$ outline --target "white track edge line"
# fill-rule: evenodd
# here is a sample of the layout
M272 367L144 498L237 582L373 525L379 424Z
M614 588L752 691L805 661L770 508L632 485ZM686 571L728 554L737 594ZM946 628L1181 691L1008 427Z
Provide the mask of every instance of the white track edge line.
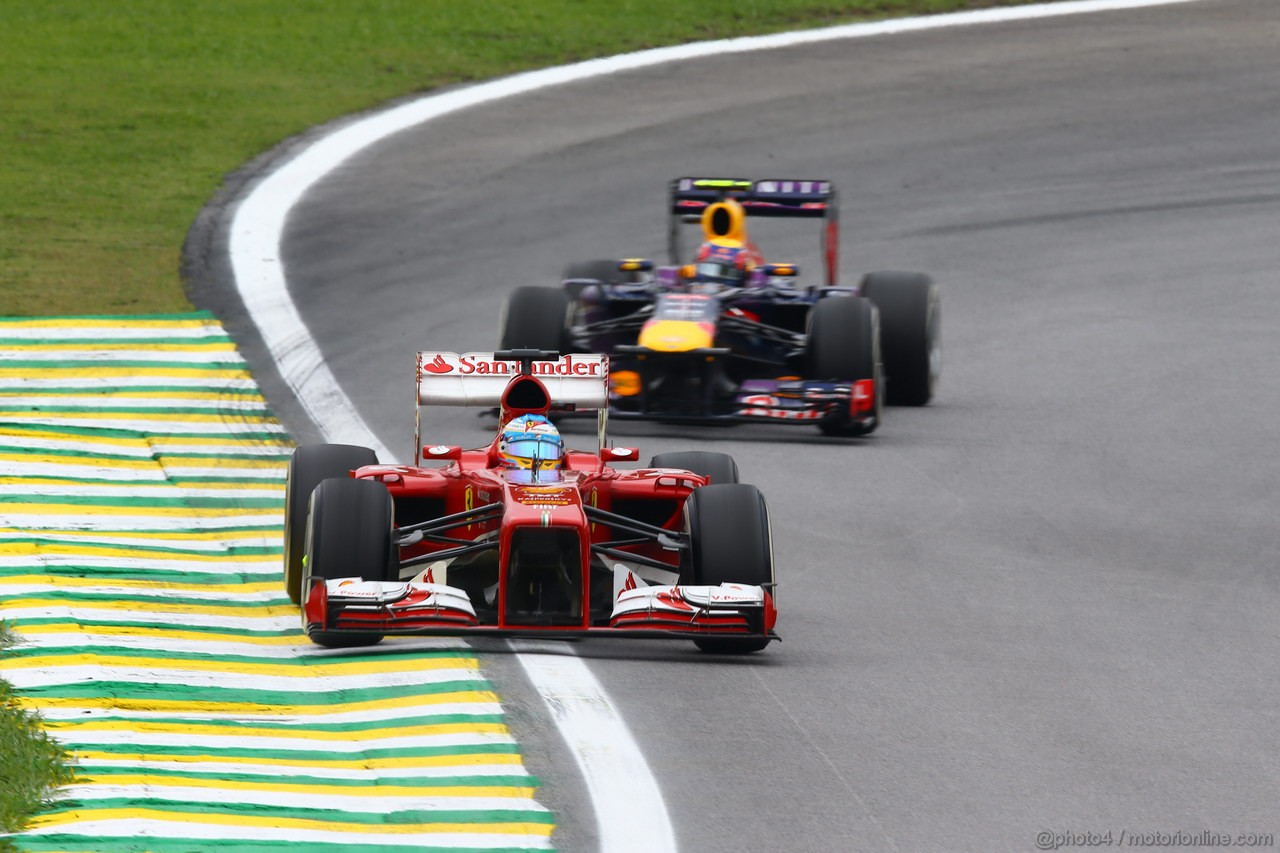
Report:
M357 443L373 448L382 461L394 459L340 388L289 295L280 250L286 216L308 190L350 157L398 132L472 106L591 77L712 55L781 48L823 41L1194 2L1198 0L1069 0L1050 4L973 11L666 47L523 73L455 91L428 95L358 120L320 138L264 178L235 208L230 231L229 250L235 286L280 373L327 441ZM563 643L556 656L516 656L548 707L583 772L600 833L600 849L612 853L676 851L674 833L659 788L626 725L589 669ZM635 832L633 815L645 815L643 832Z

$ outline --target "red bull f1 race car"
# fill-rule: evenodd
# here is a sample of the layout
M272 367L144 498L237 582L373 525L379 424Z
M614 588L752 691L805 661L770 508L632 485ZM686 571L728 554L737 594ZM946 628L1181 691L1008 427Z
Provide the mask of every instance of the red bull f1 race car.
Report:
M941 367L939 288L926 274L874 271L853 288L837 285L838 211L836 190L829 181L680 178L670 185L668 266L657 266L645 259L594 261L570 265L561 287L520 286L510 296L500 324L501 346L609 353L613 363L609 402L614 417L693 422L765 421L815 424L825 435L864 436L881 425L884 404L925 405L933 398ZM796 263L768 263L747 232L746 220L772 217L820 221L824 284L802 285ZM691 254L680 244L685 224L701 224L703 242Z
M619 470L610 463L639 461L637 449L608 446L606 436L609 360L606 355L521 350L483 353L422 352L417 357L418 414L428 405L498 407L500 426L491 444L475 449L423 442L419 425L413 464L382 464L368 448L334 444L299 446L289 461L286 490L284 586L302 610L304 628L312 641L325 646L366 646L394 634L660 637L689 639L706 652L754 653L776 638L772 542L767 505L757 487L738 482L737 465L727 454L694 451L658 454L647 467ZM593 410L599 421L598 447L591 452L567 449L549 415Z

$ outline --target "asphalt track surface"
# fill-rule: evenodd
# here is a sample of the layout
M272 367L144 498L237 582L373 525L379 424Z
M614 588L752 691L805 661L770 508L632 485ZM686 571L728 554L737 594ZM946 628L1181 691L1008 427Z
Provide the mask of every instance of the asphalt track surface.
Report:
M681 850L1032 851L1039 832L1280 832L1280 600L1277 486L1280 481L1280 301L1280 5L1266 0L1205 0L1201 3L903 35L693 61L574 84L448 116L374 146L316 187L290 217L284 250L291 291L338 380L384 443L407 458L413 449L412 354L420 348L483 349L495 345L498 308L516 284L552 284L570 259L663 254L665 181L683 174L831 178L842 191L844 277L886 268L928 271L943 285L945 369L935 406L890 410L882 430L864 441L827 440L807 428L614 426L616 440L652 452L703 448L729 451L769 499L775 527L783 643L746 659L706 657L679 643L609 641L574 644L623 714L661 786ZM494 641L485 659L533 770L545 779L539 800L559 813L561 850L593 850L596 827L574 765L506 647ZM277 381L219 276L220 207L214 205L189 249L197 299L238 331L280 416L305 441L310 428ZM816 233L755 231L766 255L816 268ZM479 445L491 435L474 415L429 413L427 439ZM592 444L585 426L570 443Z

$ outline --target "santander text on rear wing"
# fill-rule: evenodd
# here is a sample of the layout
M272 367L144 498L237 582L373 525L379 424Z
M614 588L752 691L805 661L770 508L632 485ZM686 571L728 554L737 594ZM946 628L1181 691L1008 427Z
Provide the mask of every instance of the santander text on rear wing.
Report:
M608 355L584 353L564 354L535 350L508 350L495 352L473 352L425 351L417 353L416 376L416 397L418 409L415 440L416 454L421 454L421 407L426 406L499 408L533 412L598 411L600 442L604 447L608 400Z
M477 352L459 353L440 351L419 352L417 358L417 399L419 405L437 405L471 407L493 407L499 405L511 379L523 373L537 378L547 390L552 410L605 409L608 401L608 356L600 354L566 354L547 353L531 356L517 350L502 352Z

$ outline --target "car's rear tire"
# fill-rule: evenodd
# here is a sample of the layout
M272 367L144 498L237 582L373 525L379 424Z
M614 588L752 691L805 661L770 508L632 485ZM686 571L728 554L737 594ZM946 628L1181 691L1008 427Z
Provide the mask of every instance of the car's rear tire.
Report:
M875 272L865 276L860 287L860 294L875 303L880 316L887 403L895 405L922 406L930 402L934 395L941 371L941 315L939 286L927 275L907 272Z
M365 479L335 478L322 481L312 494L307 526L307 567L310 575L330 579L353 577L377 581L388 580L390 557L392 552L393 502L385 486L381 482ZM309 638L319 645L337 648L373 645L382 640L383 634L312 631Z
M284 587L290 599L296 604L301 604L301 587L305 571L303 561L305 553L308 507L312 492L323 480L345 476L352 470L363 466L377 463L375 451L365 447L337 444L302 445L294 450L287 469L285 499L283 575Z
M688 585L716 585L727 582L763 586L771 592L775 581L771 531L767 506L760 490L749 484L728 483L708 486L695 490L689 495L684 508L686 529L690 537L690 546L681 565L680 583ZM702 637L694 641L701 651L725 654L743 654L762 650L770 641L764 636L735 637Z
M834 296L818 300L810 311L806 343L806 375L809 379L849 382L870 379L875 380L875 417L868 425L854 421L844 411L817 422L823 434L839 436L857 436L869 434L879 426L883 415L879 318L875 305L870 300L859 297Z
M708 477L712 484L739 483L739 472L734 458L728 454L710 451L678 451L658 454L652 457L649 468L663 468L680 469Z
M504 305L500 321L500 349L522 348L554 351L562 353L571 351L568 332L570 322L571 300L564 288L533 286L520 286L513 291Z

